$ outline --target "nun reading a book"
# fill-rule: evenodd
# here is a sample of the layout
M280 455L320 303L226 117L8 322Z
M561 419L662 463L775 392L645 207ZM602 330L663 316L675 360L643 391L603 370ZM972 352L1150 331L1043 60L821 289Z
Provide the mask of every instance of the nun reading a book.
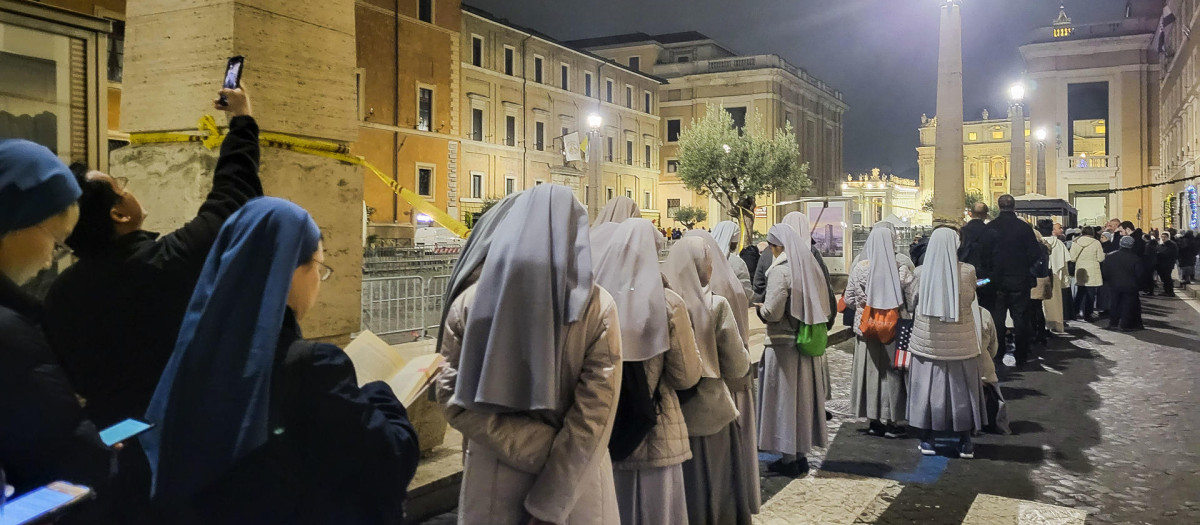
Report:
M403 407L385 381L372 382L359 387L351 360L337 346L304 341L299 325L316 302L321 283L333 273L324 261L320 230L306 210L285 200L267 197L252 200L224 224L205 264L181 328L177 343L145 416L157 427L142 438L153 474L152 497L166 513L163 523L325 524L330 523L379 524L402 523L405 489L414 475L419 453L415 432Z

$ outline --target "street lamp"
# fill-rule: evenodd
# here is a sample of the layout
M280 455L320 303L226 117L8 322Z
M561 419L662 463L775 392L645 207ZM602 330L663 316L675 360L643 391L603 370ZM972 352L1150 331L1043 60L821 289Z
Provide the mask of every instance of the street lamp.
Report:
M1026 186L1026 145L1024 109L1022 103L1025 93L1025 86L1019 82L1010 86L1008 93L1011 101L1010 111L1011 123L1011 149L1010 194L1017 196L1025 194Z
M1035 133L1035 137L1038 141L1037 146L1037 192L1044 195L1046 192L1046 169L1045 164L1046 160L1045 147L1045 140L1047 136L1047 131L1043 128L1038 128Z
M1010 99L1016 102L1020 102L1023 100L1025 92L1025 88L1022 83L1017 83L1012 85L1009 89L1009 93Z
M601 209L601 190L602 180L600 170L599 155L593 153L595 149L600 148L599 141L600 132L603 122L601 115L591 113L586 120L590 129L587 154L588 158L589 180L588 203L589 217L593 220L598 216Z

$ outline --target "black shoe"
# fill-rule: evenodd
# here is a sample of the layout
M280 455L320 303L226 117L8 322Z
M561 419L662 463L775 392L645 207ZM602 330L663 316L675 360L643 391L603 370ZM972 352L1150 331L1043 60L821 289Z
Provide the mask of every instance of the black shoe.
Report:
M903 425L893 425L889 424L885 433L884 432L884 437L890 439L902 439L908 437L907 427Z
M874 420L870 420L866 433L871 436L884 436L888 429L887 427L878 421Z
M833 415L829 410L825 410L825 419L828 423L828 421L832 421L833 417Z
M769 464L767 470L773 473L792 478L801 478L809 472L809 466L806 458L800 458L792 462L785 463L782 459Z

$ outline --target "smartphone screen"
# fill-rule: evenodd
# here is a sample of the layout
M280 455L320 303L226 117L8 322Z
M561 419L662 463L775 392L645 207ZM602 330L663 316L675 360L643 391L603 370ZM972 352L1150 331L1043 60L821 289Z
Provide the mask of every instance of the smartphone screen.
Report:
M92 495L91 488L61 482L56 482L34 490L6 504L0 514L0 525L22 525L48 516L68 506L86 499Z
M991 280L990 278L983 278L985 279L981 279L976 282L977 287L982 286L989 284L990 284Z
M126 419L99 432L102 441L109 447L142 433L153 427L151 424L133 419Z
M222 86L226 89L235 89L240 87L240 81L242 74L244 63L244 56L235 56L229 58L224 79ZM222 106L227 105L226 97L222 95L218 98Z

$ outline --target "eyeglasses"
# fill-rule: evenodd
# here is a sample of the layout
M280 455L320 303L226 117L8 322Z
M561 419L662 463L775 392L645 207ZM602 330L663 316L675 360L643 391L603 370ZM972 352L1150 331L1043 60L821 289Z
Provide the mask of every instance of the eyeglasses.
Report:
M319 266L319 277L321 281L326 281L333 275L334 269L323 262L319 261L316 261Z

